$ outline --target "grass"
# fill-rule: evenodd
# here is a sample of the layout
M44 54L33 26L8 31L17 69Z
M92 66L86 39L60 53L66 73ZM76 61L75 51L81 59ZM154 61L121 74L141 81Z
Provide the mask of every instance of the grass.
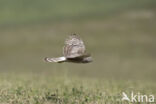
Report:
M77 1L69 0L64 1L48 0L43 1L41 0L1 0L0 3L0 104L131 104L133 103L121 101L122 96L122 92L126 92L129 96L131 92L145 94L147 95L152 94L156 96L156 90L155 92L156 85L155 83L156 79L155 75L156 71L156 52L155 43L156 25L155 0L117 0L119 1L105 0L81 0ZM58 64L46 63L43 61L44 57L50 57L61 56L65 38L72 33L79 33L86 45L87 51L91 53L94 61L89 64L74 64L68 63Z
M1 11L0 18L0 24L1 26L5 26L19 24L29 24L41 22L42 23L52 21L52 22L57 21L57 22L62 21L72 21L70 20L76 21L92 19L97 19L105 17L108 17L113 14L117 14L124 11L131 9L148 8L153 8L155 7L154 2L155 4L155 0L144 0L140 1L132 0L121 0L117 1L103 0L96 0L96 2L93 0L85 0L87 1L81 0L77 1L69 0L58 2L60 1L54 0L45 0L44 2L41 0L32 0L34 1L29 0L25 1L26 0L13 0L15 1L9 0L1 0L0 3L0 13Z
M133 91L133 92L138 93L149 95L151 94L156 95L155 88L156 87L155 83L150 82L146 83L146 82L137 81L133 82L134 81L112 80L108 80L89 78L82 78L62 76L57 77L55 76L52 77L43 75L24 74L17 77L13 74L8 76L6 75L1 75L0 84L0 102L3 104L106 104L131 104L125 101L121 101L122 96L122 92L129 94ZM147 102L143 103L141 104L147 104L145 103Z

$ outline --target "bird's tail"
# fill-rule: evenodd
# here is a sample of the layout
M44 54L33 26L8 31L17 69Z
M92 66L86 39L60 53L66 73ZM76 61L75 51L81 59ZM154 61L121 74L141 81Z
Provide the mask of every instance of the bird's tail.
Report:
M55 62L59 63L67 61L66 60L66 58L64 57L52 58L50 58L46 57L45 60L47 62Z

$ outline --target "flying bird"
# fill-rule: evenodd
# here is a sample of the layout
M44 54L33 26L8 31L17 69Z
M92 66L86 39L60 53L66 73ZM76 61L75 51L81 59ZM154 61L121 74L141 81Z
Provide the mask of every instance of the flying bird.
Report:
M74 34L71 35L67 38L65 42L65 46L63 48L63 56L61 57L54 58L50 58L46 57L45 60L47 62L54 62L58 63L67 62L82 63L87 63L92 62L92 58L90 54L86 53L86 49L83 41L78 35Z

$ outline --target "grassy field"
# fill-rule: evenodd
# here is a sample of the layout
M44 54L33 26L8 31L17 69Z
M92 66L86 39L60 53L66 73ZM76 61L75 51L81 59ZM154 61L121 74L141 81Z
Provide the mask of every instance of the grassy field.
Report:
M64 1L52 0L45 0L44 2L41 0L1 0L0 3L0 104L133 104L130 102L125 102L121 101L123 91L130 95L131 92L144 94L148 95L152 94L156 96L156 76L155 78L156 70L156 47L156 34L156 0L120 0L116 1L108 0L81 0L77 1L69 0ZM92 54L94 60L93 63L87 64L76 64L68 63L58 64L46 63L43 61L44 57L50 57L61 56L65 38L73 33L78 33L84 40L88 51ZM145 101L143 104L147 104Z
M15 76L10 74L9 76L7 75L3 75L1 76L0 85L1 90L0 93L0 100L1 104L132 104L127 101L123 101L121 100L122 96L122 92L129 94L133 91L136 95L139 91L140 94L145 94L148 96L152 94L156 95L156 89L155 91L156 84L151 82L137 81L133 82L135 81L113 80L109 80L89 78L72 77L64 76L49 76L32 74L26 74ZM145 102L140 104L148 104Z

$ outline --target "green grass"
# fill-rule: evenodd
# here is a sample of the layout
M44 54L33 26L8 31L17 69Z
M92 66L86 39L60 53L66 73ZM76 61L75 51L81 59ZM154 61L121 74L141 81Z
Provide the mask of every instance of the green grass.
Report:
M24 74L17 77L15 74L11 74L13 75L1 75L0 80L0 103L3 104L106 104L132 104L125 101L121 101L122 96L122 92L129 94L133 91L136 95L139 91L140 94L152 95L150 94L156 95L156 91L155 90L156 84L151 82L135 81L136 82L131 81L115 80L108 80L89 78L82 78L62 76L54 76L52 77L43 75ZM143 103L141 104L147 104L145 103L147 102Z
M155 8L155 0L144 0L140 1L132 0L120 0L116 1L104 0L95 0L97 1L91 0L81 0L77 1L69 0L64 1L50 0L45 0L44 2L41 0L26 0L28 1L22 0L13 0L15 1L9 0L1 0L0 3L0 13L1 11L0 18L0 25L5 26L19 24L28 24L41 22L42 23L48 21L46 22L53 21L51 22L58 21L69 21L74 20L72 21L79 20L97 19L105 17L109 17L110 15L117 14L121 12L126 11L130 9L151 8Z

